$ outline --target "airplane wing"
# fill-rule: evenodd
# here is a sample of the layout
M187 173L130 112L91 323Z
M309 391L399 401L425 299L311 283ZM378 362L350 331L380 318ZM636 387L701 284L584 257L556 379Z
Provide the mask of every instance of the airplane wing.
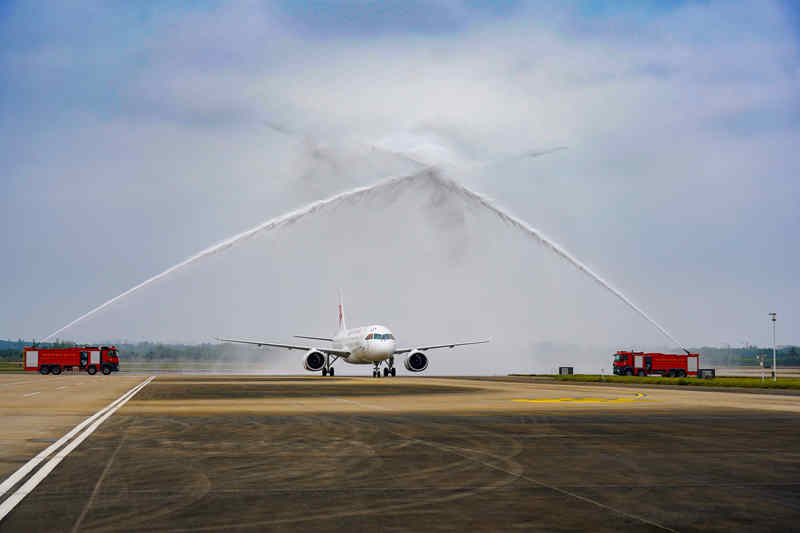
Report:
M478 344L487 343L491 340L488 339L484 340L468 342L454 343L438 345L423 346L415 348L395 350L393 354L402 354L410 352L416 350L423 351L431 349L446 348L452 348L456 346L471 345Z
M331 338L324 338L320 337L308 336L295 335L294 337L304 339L319 340L332 342L334 340Z
M259 341L215 338L218 340L224 342L229 342L249 344L259 346L265 346L283 348L291 350L295 349L300 350L311 350L313 347L307 346L303 346L282 344ZM338 350L322 348L313 348L324 353L334 355L345 357L351 354L346 350Z

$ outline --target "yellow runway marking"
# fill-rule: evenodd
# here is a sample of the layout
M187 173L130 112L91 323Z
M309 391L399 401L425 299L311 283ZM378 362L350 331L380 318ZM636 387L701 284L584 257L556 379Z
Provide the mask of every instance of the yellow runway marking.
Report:
M630 402L644 402L657 401L655 400L643 399L646 395L642 393L636 393L634 398L560 398L527 399L512 399L511 401L517 402L538 403L607 403Z

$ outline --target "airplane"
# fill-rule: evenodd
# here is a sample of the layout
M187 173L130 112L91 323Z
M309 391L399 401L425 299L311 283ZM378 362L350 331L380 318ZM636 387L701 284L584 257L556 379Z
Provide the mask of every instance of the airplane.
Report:
M409 348L396 349L396 340L391 331L384 326L376 325L347 329L341 294L340 292L339 307L339 330L332 338L295 335L295 338L331 342L331 348L323 348L239 339L228 339L216 338L220 341L283 348L291 350L303 350L307 352L303 360L303 366L307 371L316 372L321 371L322 376L335 376L333 365L339 359L351 364L373 364L373 377L381 377L380 366L384 364L383 377L396 376L395 355L405 356L404 365L408 371L417 373L426 370L428 366L427 350L477 344L488 343L489 339L477 341L450 343Z

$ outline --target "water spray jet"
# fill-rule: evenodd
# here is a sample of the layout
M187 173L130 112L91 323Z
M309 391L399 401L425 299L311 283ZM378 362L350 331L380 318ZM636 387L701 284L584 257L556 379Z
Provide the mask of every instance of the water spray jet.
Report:
M572 265L615 296L650 323L669 339L685 350L682 344L662 326L635 304L622 292L600 276L554 241L522 220L506 212L487 197L471 190L457 182L442 176L439 171L430 167L420 172L402 177L392 177L372 185L355 188L315 202L280 216L270 219L207 248L153 276L94 308L62 327L42 338L40 342L44 342L105 308L154 282L171 274L203 258L223 251L242 241L262 232L275 230L292 224L312 214L347 201L360 200L377 192L390 191L399 189L418 180L429 180L446 191L493 213L506 223L523 232Z

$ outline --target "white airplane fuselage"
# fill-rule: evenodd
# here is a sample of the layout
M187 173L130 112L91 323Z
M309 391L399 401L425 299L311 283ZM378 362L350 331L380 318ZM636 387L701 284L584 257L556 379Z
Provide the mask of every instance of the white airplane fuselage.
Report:
M396 340L389 329L380 325L363 326L339 331L333 339L332 344L333 349L350 351L350 355L343 358L346 362L353 364L371 364L384 361L393 356L396 346Z
M339 314L339 329L333 338L313 336L295 335L296 338L314 341L314 344L293 344L244 339L229 339L219 338L220 341L281 348L292 350L303 350L305 354L302 361L303 366L307 371L321 372L323 376L334 376L335 372L333 365L339 359L351 364L374 365L373 377L380 377L380 365L384 363L383 376L396 376L395 360L398 356L404 358L402 364L410 372L422 372L428 368L427 350L486 343L489 339L469 342L450 342L441 344L423 345L398 349L395 337L387 327L379 325L372 325L355 328L347 328L340 293ZM330 342L330 346L320 345L316 341Z

